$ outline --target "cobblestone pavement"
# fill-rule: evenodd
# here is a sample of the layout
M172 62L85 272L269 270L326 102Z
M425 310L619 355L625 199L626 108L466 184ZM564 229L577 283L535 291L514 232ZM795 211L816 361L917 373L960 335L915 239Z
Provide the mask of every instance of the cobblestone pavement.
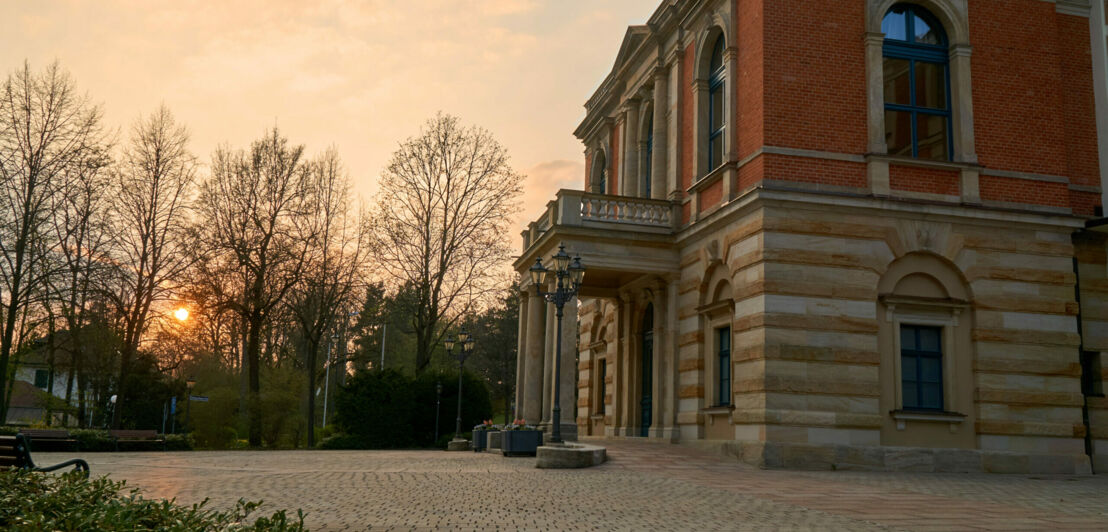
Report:
M107 474L142 489L146 497L175 498L189 504L209 497L216 507L231 507L238 498L266 500L263 510L303 508L312 530L465 530L488 529L511 530L820 530L1108 530L1108 478L946 474L765 471L683 446L629 441L603 442L609 449L610 462L587 470L535 470L533 458L503 458L497 454L424 451L254 451L86 454L94 475ZM39 453L37 461L46 464L71 456L67 453Z

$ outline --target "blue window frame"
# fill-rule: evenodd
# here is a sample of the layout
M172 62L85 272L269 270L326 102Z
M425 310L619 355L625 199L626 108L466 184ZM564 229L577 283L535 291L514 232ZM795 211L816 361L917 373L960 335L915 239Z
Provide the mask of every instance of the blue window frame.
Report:
M730 327L724 327L717 330L718 346L718 366L717 405L731 405L731 365L730 361L731 341L731 332Z
M654 137L653 124L653 113L651 112L647 117L646 123L647 125L645 160L643 176L644 178L643 197L649 198L652 197L652 166Z
M598 177L595 182L595 192L602 194L607 194L607 166L606 159L602 151L601 153L600 151L593 163L599 167L594 171Z
M942 350L941 343L942 327L901 325L901 377L903 410L921 410L942 411L944 407L943 391Z
M723 61L725 43L722 35L717 38L714 45L709 68L708 129L708 171L714 170L723 163L724 142L724 134L726 127L725 92L726 86L726 73Z
M42 369L35 369L34 379L35 381L34 386L41 389L46 389L49 385L49 371Z
M884 34L883 55L885 110L885 136L889 154L941 161L950 160L953 149L948 40L944 30L936 18L921 7L903 3L892 6L881 23Z

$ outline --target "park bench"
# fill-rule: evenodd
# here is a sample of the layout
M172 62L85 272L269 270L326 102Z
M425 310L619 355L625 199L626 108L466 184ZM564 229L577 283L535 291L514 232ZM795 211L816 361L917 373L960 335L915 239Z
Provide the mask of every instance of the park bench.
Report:
M78 441L72 437L67 430L55 429L20 429L19 433L29 440L39 450L78 450Z
M77 470L83 472L87 479L89 473L89 467L86 461L81 459L73 459L54 465L46 467L37 467L31 458L29 441L21 434L11 436L0 436L0 468L6 468L11 467L43 472L48 472L72 466Z
M161 443L163 450L167 450L165 438L159 436L156 430L130 430L123 429L119 430L111 430L110 435L114 441L116 451L119 452L119 443Z

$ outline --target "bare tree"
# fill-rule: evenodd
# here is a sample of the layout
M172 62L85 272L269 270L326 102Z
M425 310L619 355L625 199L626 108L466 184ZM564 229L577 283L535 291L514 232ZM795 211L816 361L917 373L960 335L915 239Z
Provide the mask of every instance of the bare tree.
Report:
M188 150L189 134L185 127L177 124L169 110L163 106L146 118L140 118L133 126L130 144L124 152L117 174L117 199L112 215L116 228L116 259L119 265L112 299L121 320L122 347L120 357L118 402L113 414L112 425L118 429L123 408L130 394L127 385L130 365L136 355L155 303L166 299L187 266L189 255L184 249L183 231L187 222L187 212L197 167L196 159Z
M263 337L269 316L285 301L288 294L300 280L311 249L314 228L305 222L313 206L309 196L310 166L303 159L303 146L289 146L288 140L275 128L262 139L253 143L249 153L220 147L213 156L210 179L201 186L199 214L195 231L198 244L193 250L201 255L197 275L220 301L220 306L233 310L242 318L246 331L244 356L248 380L249 444L256 447L261 445L262 420L259 369Z
M77 409L78 424L84 424L84 388L76 376L83 371L86 348L85 336L90 302L96 292L102 292L109 261L106 255L111 237L108 210L111 197L111 183L106 171L111 163L107 146L89 151L83 159L69 168L73 175L65 192L58 197L52 211L52 230L59 244L57 255L62 264L57 274L47 279L68 334L62 348L70 355L64 396L66 403L70 404L75 385L78 385L78 403L83 407ZM63 416L63 426L66 422L68 410Z
M374 220L376 261L381 271L399 285L407 284L416 290L417 306L410 320L417 342L416 367L420 372L428 366L434 349L448 325L454 322L464 306L491 294L497 279L496 273L509 259L508 223L518 207L522 176L510 167L507 151L484 129L461 126L456 117L440 114L427 122L419 135L402 143L382 176Z
M362 279L368 251L366 225L363 218L351 209L350 185L337 152L332 148L323 153L311 166L308 194L313 208L306 222L312 225L315 238L311 243L309 259L305 266L303 278L290 295L289 308L297 326L300 339L299 346L307 371L308 447L315 445L315 389L318 384L318 357L329 332L336 333L358 301L364 283ZM328 355L326 364L331 364L333 360Z
M0 419L6 419L9 364L15 339L24 334L19 328L30 300L52 272L42 263L58 246L48 230L49 212L58 194L66 189L67 169L85 158L86 154L100 143L100 110L78 94L70 77L56 62L40 73L33 73L28 62L23 68L9 75L0 90L0 284L0 303L3 321L0 325Z

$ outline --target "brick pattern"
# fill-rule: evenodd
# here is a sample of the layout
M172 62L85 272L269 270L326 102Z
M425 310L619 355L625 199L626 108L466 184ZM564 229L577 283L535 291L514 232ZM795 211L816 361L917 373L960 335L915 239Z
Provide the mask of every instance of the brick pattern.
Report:
M803 0L776 0L764 3L765 46L765 102L766 144L847 153L864 153L866 148L866 85L863 41L864 25L863 1L833 3L814 10L810 3Z
M746 157L765 144L764 139L765 124L764 120L766 99L764 80L765 71L764 64L765 55L764 38L765 33L762 0L736 0L737 47L738 54L737 82L733 83L738 91L736 113L732 120L739 126L734 130L737 137L736 153L740 159Z
M1031 204L1065 208L1069 207L1070 193L1066 184L995 176L981 175L979 181L981 199L985 201L997 201L1024 204Z
M955 196L960 194L960 174L956 171L931 169L898 165L892 164L890 168L890 189L896 190Z
M680 194L684 196L684 191L688 189L694 180L696 145L699 140L695 130L694 107L695 101L693 83L695 72L695 44L690 44L684 51L681 58L681 75L679 81L680 104L679 102L681 148L680 153L679 180Z
M776 154L764 154L765 170L764 175L765 179L811 183L843 187L863 188L867 186L865 164L852 162L824 160Z
M722 179L717 181L706 187L699 192L699 202L698 206L700 214L708 210L719 206L722 200L723 183Z

